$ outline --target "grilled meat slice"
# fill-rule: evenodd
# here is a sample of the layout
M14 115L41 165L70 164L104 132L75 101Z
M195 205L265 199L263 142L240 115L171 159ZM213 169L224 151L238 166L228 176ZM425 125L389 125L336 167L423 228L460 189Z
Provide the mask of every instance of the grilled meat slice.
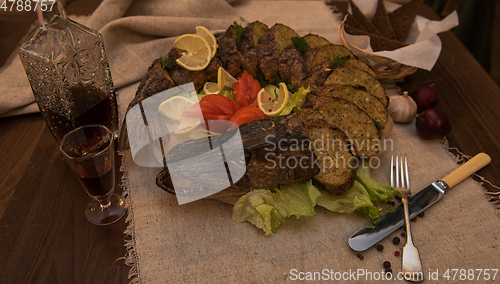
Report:
M243 145L245 161L238 161L234 163L228 162L228 169L234 169L243 167L247 170L242 178L234 182L231 186L216 194L215 197L238 197L254 189L274 189L280 184L289 184L308 180L319 172L319 168L316 162L316 157L309 147L310 141L302 121L298 115L293 115L266 118L241 125L239 129ZM184 142L175 146L167 155L167 164L184 159L197 156L207 151L207 139L199 139ZM222 144L226 158L230 154L230 149L235 146L230 138L236 133L232 131L219 136L211 136L210 146L215 149ZM167 167L157 176L157 185L170 193L174 193L173 187ZM205 161L200 161L200 167L206 167ZM176 168L176 172L183 169ZM193 177L186 177L187 180ZM214 195L209 197L213 199Z
M312 148L318 159L318 163L320 168L320 172L312 177L314 184L327 191L333 194L341 194L350 189L354 182L358 162L353 154L351 150L352 146L346 135L340 129L332 127L325 120L309 120L304 122L311 141Z
M262 35L263 35L269 30L268 26L258 21L249 24L243 31L239 43L237 42L238 49L243 56L242 64L242 68L248 72L253 78L257 78L257 75L259 71L259 63L257 46Z
M303 63L303 54L297 50L293 43L284 49L279 59L279 74L281 79L286 82L290 82L293 88L297 88L298 84L297 83L301 81L303 76L303 69L302 71ZM298 82L296 78L301 78ZM296 80L292 80L292 76L294 79Z
M347 100L355 104L369 115L375 123L378 129L383 129L388 121L388 114L386 109L382 103L375 97L369 93L364 88L345 85L325 85L320 88L315 88L311 95L306 98L305 107L314 107L317 103L317 101L322 101L318 98L338 98Z
M145 77L141 81L139 85L135 96L129 104L127 108L127 112L135 105L141 101L153 95L176 86L174 82L171 78L169 74L161 65L159 59L156 59L152 64L147 71ZM120 133L119 142L119 150L125 150L129 148L128 142L127 127L124 120Z
M325 82L325 84L334 84L358 86L362 86L371 94L381 101L384 106L387 108L389 101L384 89L378 80L367 72L359 69L348 66L343 66L334 69L328 78Z
M300 87L304 86L303 80L309 75L309 70L305 70L304 65L304 58L307 56L296 49L294 44L290 44L292 45L287 46L281 55L279 61L279 71L281 79L285 81L290 83L293 88L297 89ZM310 50L313 49L313 50L325 45L330 44L328 40L323 37L313 34L309 34L303 37L309 46L309 50L304 53L306 53Z
M326 102L318 104L316 108L303 111L302 114L304 121L314 119L320 119L324 120L333 127L341 129L353 144L356 151L356 156L362 158L368 159L376 155L380 147L380 135L379 131L376 127L374 122L368 114L353 103L343 99L325 98L321 98Z
M207 81L212 82L217 82L218 78L218 71L219 67L222 67L222 61L218 58L217 54L211 61L207 67L202 71L205 76Z
M187 70L181 66L175 63L172 69L168 71L172 79L176 85L182 85L188 83L193 82L196 90L202 88L207 79L203 72L191 71ZM172 48L168 55L169 59L174 62L183 55L174 48Z
M236 45L236 36L237 32L235 26L231 25L226 31L226 32L217 38L218 47L216 56L219 58L222 63L222 65L228 73L235 77L243 71L242 63L245 59L238 49Z
M270 83L276 83L276 76L279 75L279 59L284 49L292 43L291 38L299 35L294 30L287 26L278 23L269 29L260 39L257 47L260 66L260 68L266 80Z
M363 61L359 59L355 58L350 58L343 62L344 63L340 66L348 66L356 68L367 72L373 76L373 77L377 77L377 76L374 70L367 64Z

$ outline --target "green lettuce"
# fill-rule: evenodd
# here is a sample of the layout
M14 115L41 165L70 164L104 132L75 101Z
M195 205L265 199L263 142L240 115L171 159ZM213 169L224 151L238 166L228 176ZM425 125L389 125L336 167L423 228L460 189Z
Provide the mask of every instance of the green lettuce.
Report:
M293 215L297 218L302 216L309 217L315 215L314 208L316 205L316 198L320 195L320 191L313 185L311 179L310 181L286 185L282 185L274 192L270 190L262 189L252 191L241 197L233 207L233 215L232 217L235 222L241 222L248 221L257 227L263 229L267 235L277 233L276 227L285 222L285 219Z
M365 187L373 202L374 201L388 202L394 199L394 195L401 197L402 193L397 189L385 184L376 181L371 177L370 172L369 162L365 160L361 160L361 162L358 167L355 179Z
M340 195L335 195L321 189L321 195L316 199L317 204L333 212L342 213L352 213L355 211L360 211L369 215L373 219L379 218L383 208L376 207L373 203L367 190L362 184L357 181L355 181L352 188Z
M284 109L281 111L279 115L281 116L290 114L292 111L300 113L300 110L305 101L306 98L310 91L310 87L306 88L300 87L298 91L290 95L290 97L288 102Z
M325 208L330 211L338 213L351 213L358 211L366 214L373 219L378 218L382 212L382 208L375 206L373 202L377 201L382 202L387 202L392 200L394 195L401 196L401 192L391 186L380 183L374 180L370 174L370 169L367 161L361 160L355 178L352 188L340 195L335 195L323 190L320 190L313 185L311 180L305 182L288 185L281 185L278 189L272 190L261 189L252 191L241 197L233 207L233 221L240 222L248 221L259 228L263 229L267 235L277 233L276 228L281 224L285 222L285 219L293 215L297 218L304 216L309 217L315 215L314 208L317 205Z

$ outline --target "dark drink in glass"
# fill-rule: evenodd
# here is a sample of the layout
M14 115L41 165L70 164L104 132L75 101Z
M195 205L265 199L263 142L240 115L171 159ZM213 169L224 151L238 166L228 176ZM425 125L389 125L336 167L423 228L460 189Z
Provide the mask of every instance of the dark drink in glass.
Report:
M114 135L106 126L93 124L81 126L69 132L63 136L60 145L60 149L68 163L76 174L80 182L89 195L93 200L89 204L85 212L86 217L92 223L96 225L107 225L116 222L124 215L125 211L124 202L120 195L114 194L115 180L114 155Z

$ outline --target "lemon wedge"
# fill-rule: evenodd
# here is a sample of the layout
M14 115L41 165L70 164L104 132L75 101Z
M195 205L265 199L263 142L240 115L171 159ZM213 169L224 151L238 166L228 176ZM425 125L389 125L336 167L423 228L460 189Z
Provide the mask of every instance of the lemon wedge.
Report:
M225 86L233 87L232 86L233 84L237 82L238 82L238 80L228 73L223 67L219 67L218 72L218 88L220 92Z
M199 124L201 123L199 118L186 117L182 117L182 118L177 129L174 133L175 134L180 135L187 134L198 128Z
M215 36L206 28L202 26L197 26L196 29L196 35L198 35L202 37L206 40L210 47L211 51L211 59L215 56L217 49L217 42Z
M205 69L209 64L212 57L211 50L209 43L202 36L194 34L184 34L175 40L173 44L174 48L181 52L182 56L175 61L181 66L190 71L199 71Z
M185 111L191 108L194 104L194 102L185 97L181 96L174 96L164 101L159 105L158 110L161 114L173 120L178 121L184 118L182 116Z
M218 94L220 91L217 83L210 82L206 82L203 87L203 90L205 94Z
M259 92L257 96L257 101L259 109L263 111L266 116L277 116L286 106L289 100L289 93L285 83L280 83L275 95L268 93L270 89L262 88Z

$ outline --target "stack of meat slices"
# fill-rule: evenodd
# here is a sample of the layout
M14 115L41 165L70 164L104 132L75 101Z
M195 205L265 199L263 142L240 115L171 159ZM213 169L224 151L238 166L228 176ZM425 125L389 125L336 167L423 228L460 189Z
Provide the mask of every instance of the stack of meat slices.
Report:
M387 111L388 99L383 88L368 65L354 56L351 51L340 45L333 44L319 35L305 35L301 38L294 30L287 26L279 23L269 28L261 22L254 22L243 28L233 24L221 35L217 37L218 48L215 56L206 69L197 72L189 71L175 64L166 69L161 66L160 59L154 61L138 88L136 96L130 104L128 109L143 100L161 91L192 81L198 90L208 81L217 82L217 70L221 66L236 78L245 70L255 77L263 77L270 83L275 83L278 77L294 88L291 92L301 87L310 87L310 92L300 114L293 114L288 117L271 117L240 125L244 147L246 164L246 172L245 176L212 198L234 203L238 197L252 190L261 188L272 189L280 184L304 181L312 178L317 186L335 194L341 194L351 187L353 183L357 164L352 162L357 158L369 159L377 154L380 141L380 132L385 126L388 120ZM266 149L275 149L272 144L281 141L269 141L267 137L275 137L287 142L279 151L289 156L300 157L309 155L314 158L306 163L307 169L282 169L270 170L262 165L263 157L256 157L266 153ZM157 176L157 185L174 194L167 167ZM299 153L294 153L293 139L305 141L306 149L301 148ZM298 38L308 43L309 49L298 48L293 38ZM173 49L168 52L169 59L174 63L179 54L177 50ZM126 145L126 127L121 132L122 150ZM186 149L186 145L177 145L170 152ZM330 145L335 147L324 148L319 145Z

